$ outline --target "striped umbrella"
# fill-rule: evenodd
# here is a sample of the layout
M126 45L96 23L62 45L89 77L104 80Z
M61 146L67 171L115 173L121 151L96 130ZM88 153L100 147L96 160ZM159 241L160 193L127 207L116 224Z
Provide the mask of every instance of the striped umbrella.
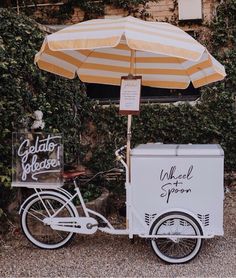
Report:
M142 84L145 86L164 88L186 89L191 81L196 88L209 83L223 79L225 75L224 67L210 55L206 48L200 44L189 35L179 28L168 23L143 21L130 16L118 19L98 19L80 23L63 29L46 37L40 51L36 54L35 61L41 69L72 79L77 75L84 82L105 84L120 85L120 77L126 75L130 72L130 50L135 50L134 61L134 75L142 75Z
M35 57L35 63L42 69L71 79L77 76L84 82L105 84L120 85L121 76L130 74L142 76L142 85L151 87L184 89L188 87L191 81L196 88L215 81L222 80L225 76L225 69L214 57L210 55L207 49L182 30L177 27L167 23L144 21L129 16L118 19L98 19L80 23L68 27L46 37L40 50ZM128 118L128 156L129 158L131 119L131 115Z

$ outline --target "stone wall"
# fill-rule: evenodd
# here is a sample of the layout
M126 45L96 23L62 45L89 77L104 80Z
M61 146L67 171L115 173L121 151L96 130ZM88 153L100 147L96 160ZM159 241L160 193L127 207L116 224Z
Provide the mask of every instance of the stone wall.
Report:
M165 21L172 21L178 19L178 10L177 1L173 0L160 0L157 2L149 2L148 5L147 12L151 14L150 20ZM203 18L203 22L210 22L215 13L215 9L217 5L220 2L217 0L202 0ZM123 9L117 9L112 6L106 6L105 11L105 17L109 18L110 17L119 17L127 15L127 11L126 13ZM75 8L72 17L70 21L73 23L75 23L79 22L83 20L84 13L78 8Z
M156 2L149 2L147 5L146 10L151 16L146 20L162 21L166 21L178 23L178 0L160 0ZM43 4L49 4L49 6L38 6L37 9L32 10L32 14L41 21L46 24L58 24L59 22L58 18L53 17L53 12L58 10L61 5L61 2L55 3L53 5L53 1L49 0L42 0ZM202 22L198 22L197 25L202 25L202 23L206 23L212 20L215 13L216 7L221 0L202 0L202 6L203 18ZM72 24L77 23L83 21L84 17L84 12L78 8L76 6L71 17L72 18L61 21L60 24ZM105 7L105 16L103 17L110 18L126 16L127 12L122 9L117 9L110 5ZM184 27L189 26L189 22L184 22L180 25ZM194 25L194 22L190 22L190 25ZM142 8L140 6L140 11Z
M210 41L211 33L207 25L213 18L215 14L217 5L219 4L220 0L202 0L202 20L197 20L179 21L178 16L178 0L160 0L156 2L149 2L145 8L146 12L149 13L150 17L147 17L146 20L159 21L166 21L179 26L184 30L188 32L207 47L211 52ZM38 6L32 11L32 15L37 21L43 23L42 28L46 28L49 33L57 31L62 28L66 25L74 24L80 22L84 20L85 13L80 8L74 7L72 15L66 19L63 20L59 17L54 16L61 6L62 2L54 3L50 0L41 0L41 3L48 6ZM110 5L105 6L105 15L101 17L110 18L115 18L124 16L128 15L128 12L121 9L117 9ZM94 2L95 5L97 0L89 0ZM143 8L140 5L140 12Z

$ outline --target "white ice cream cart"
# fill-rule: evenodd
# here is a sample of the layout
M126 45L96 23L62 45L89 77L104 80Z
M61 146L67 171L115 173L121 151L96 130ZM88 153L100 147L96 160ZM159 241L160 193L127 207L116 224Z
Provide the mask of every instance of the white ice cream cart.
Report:
M40 190L40 184L35 185L36 193L30 196L22 205L20 211L23 231L27 238L36 246L47 249L60 248L72 239L73 233L92 234L99 230L103 232L115 235L127 235L132 238L136 235L150 240L153 249L156 255L166 262L171 263L183 263L192 260L200 250L203 238L210 238L216 235L223 235L223 202L224 194L223 181L224 153L220 145L173 145L153 143L151 144L142 144L131 150L130 170L121 153L126 148L124 147L116 151L117 158L124 166L126 170L126 191L127 225L125 229L117 229L113 227L109 220L99 213L86 207L77 180L82 173L78 172L64 173L64 178L73 180L76 193L72 195L64 189L58 188L51 190L49 185L45 190ZM78 196L85 216L80 216L72 200ZM39 235L35 227L36 221L43 233Z
M223 184L223 168L224 154L222 148L218 145L176 145L154 144L140 145L132 150L131 157L131 179L132 203L144 223L149 226L153 223L154 219L169 211L182 211L191 215L201 222L204 235L223 235L223 199L224 195ZM135 233L142 233L142 227L134 214L132 226Z
M131 151L131 181L130 186L131 192L130 200L131 206L130 223L133 234L146 234L148 229L150 235L151 233L155 239L155 234L175 234L177 238L171 239L177 242L180 235L186 234L186 240L189 234L196 233L196 235L205 238L209 238L215 235L223 235L223 209L224 189L223 185L224 153L222 149L219 145L194 145L190 144L182 145L153 143L140 145ZM159 257L170 262L175 262L175 255L168 254L170 250L165 252L162 251L162 242L158 245L153 239L152 246Z

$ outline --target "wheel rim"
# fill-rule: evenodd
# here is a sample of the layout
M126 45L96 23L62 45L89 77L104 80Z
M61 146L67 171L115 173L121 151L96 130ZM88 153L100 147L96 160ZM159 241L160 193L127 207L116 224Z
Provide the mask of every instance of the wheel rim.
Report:
M151 244L155 253L163 260L170 263L183 263L189 261L195 257L199 251L201 247L201 238L176 238L172 239L167 237L165 238L159 238L151 240ZM201 232L197 224L191 219L189 217L177 215L172 215L165 217L161 220L153 227L152 231L152 235L175 235L179 236L182 235L191 236L200 235Z
M57 197L53 196L40 196L44 202L44 205L42 204L41 199L37 198L33 200L27 205L22 214L22 227L24 232L26 236L31 242L39 247L44 248L51 249L58 248L62 246L72 237L73 233L69 232L60 231L54 230L48 225L47 225L42 222L44 218L49 216L44 206L46 207L51 215L56 211L60 209L66 202ZM57 214L57 217L73 217L74 215L73 211L68 204Z

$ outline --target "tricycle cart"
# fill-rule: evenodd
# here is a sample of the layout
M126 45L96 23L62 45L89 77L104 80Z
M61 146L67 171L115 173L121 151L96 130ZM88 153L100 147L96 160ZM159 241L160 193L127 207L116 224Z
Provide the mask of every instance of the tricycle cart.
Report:
M224 153L219 145L167 145L159 143L140 145L131 151L131 178L129 182L129 170L122 154L124 147L116 151L117 158L125 168L126 174L126 191L127 225L126 229L115 229L109 221L101 214L86 207L76 180L83 172L64 173L64 179L73 179L76 193L72 195L64 189L60 188L52 190L50 188L42 190L35 188L35 193L28 198L22 205L20 211L22 229L27 238L35 245L41 248L52 249L62 247L71 239L74 233L92 234L99 230L106 233L117 235L128 235L130 239L135 235L149 240L156 255L166 262L171 263L185 263L194 258L200 250L203 238L210 238L216 235L223 235L223 199L224 195L223 184L223 169ZM73 203L73 199L78 196L85 215L79 216L77 209Z

